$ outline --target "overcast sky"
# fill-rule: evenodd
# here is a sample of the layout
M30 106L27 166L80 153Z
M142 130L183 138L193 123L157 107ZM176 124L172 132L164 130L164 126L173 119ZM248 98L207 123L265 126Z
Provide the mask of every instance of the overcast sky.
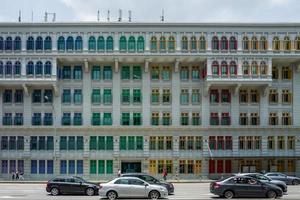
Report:
M123 9L123 21L128 21L128 10L132 10L132 21L140 22L144 21L159 22L162 10L164 8L165 18L165 22L300 22L300 0L0 0L1 4L0 21L17 21L19 9L22 14L22 21L31 21L33 13L33 22L40 22L44 20L44 15L45 11L50 12L55 12L57 21L97 21L97 10L100 10L100 20L106 20L107 14L107 10L110 10L111 21L116 21L118 17L118 10Z

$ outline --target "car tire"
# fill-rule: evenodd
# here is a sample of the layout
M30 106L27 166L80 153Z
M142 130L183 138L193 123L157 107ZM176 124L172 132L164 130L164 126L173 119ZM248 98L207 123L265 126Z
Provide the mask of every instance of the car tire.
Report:
M87 188L85 192L87 194L85 195L92 196L96 193L95 192L93 188Z
M267 192L267 198L270 198L275 199L277 196L276 192L272 190L271 190Z
M50 192L52 196L55 196L59 195L59 189L55 187L51 188Z
M106 196L108 196L106 197L110 200L115 200L117 197L117 193L114 191L109 191Z
M299 185L299 181L297 180L293 180L292 183L292 185Z
M159 199L160 195L158 191L152 190L154 191L150 191L149 196L150 199L155 200Z
M227 199L232 199L234 197L234 193L230 190L226 190L228 191L225 191L223 196Z

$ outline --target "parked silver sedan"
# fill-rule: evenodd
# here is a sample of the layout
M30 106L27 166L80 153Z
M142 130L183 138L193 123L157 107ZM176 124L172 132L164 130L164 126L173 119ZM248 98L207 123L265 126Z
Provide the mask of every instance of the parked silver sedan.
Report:
M106 197L110 200L114 200L117 198L138 198L136 197L143 198L147 198L154 199L163 198L167 197L168 193L167 189L165 187L157 185L150 184L138 178L132 177L120 177L122 178L117 178L107 183L101 184L98 186L100 187L99 191L99 195L102 197Z

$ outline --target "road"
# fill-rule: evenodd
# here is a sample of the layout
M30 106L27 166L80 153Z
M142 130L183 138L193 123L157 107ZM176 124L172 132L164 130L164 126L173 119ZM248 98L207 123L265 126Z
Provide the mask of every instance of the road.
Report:
M45 188L45 184L19 184L0 184L0 200L100 200L99 196L87 197L89 196L80 196L68 195L58 196L54 197L46 193ZM170 200L192 200L221 199L209 193L209 183L175 183L175 195L171 195L167 198ZM300 200L299 193L300 189L300 185L298 186L288 186L288 195L286 195L281 199L286 200Z

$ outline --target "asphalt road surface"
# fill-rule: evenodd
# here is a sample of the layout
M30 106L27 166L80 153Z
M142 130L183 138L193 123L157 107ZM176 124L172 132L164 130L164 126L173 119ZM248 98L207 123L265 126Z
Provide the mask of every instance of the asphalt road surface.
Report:
M0 200L99 200L100 198L99 196L95 196L91 197L79 195L73 196L75 195L50 196L45 190L46 184L19 184L0 184ZM168 199L173 200L200 200L213 199L217 200L222 198L212 195L209 191L209 183L175 183L175 194L168 197ZM284 195L281 199L286 200L300 200L300 185L298 186L288 186L288 195ZM257 198L252 198L253 200Z

